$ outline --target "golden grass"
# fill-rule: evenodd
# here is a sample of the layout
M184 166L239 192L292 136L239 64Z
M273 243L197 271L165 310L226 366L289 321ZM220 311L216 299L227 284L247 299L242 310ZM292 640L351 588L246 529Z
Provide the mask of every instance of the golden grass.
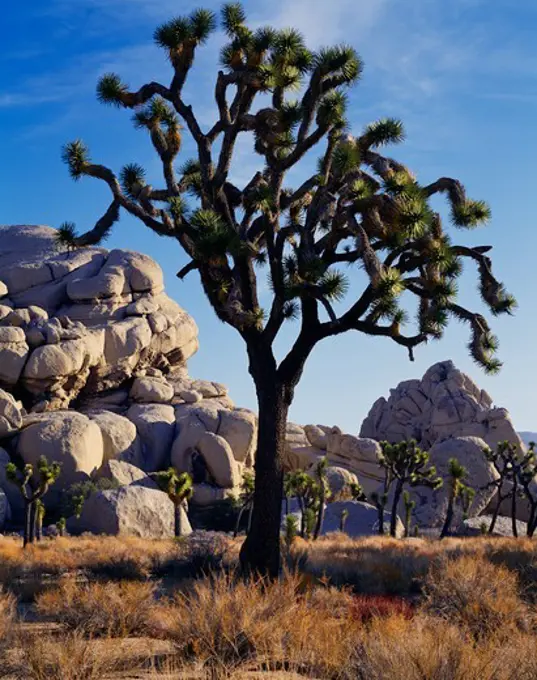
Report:
M178 657L185 663L194 663L224 674L245 664L254 668L272 671L283 669L300 671L310 677L334 677L349 664L355 645L356 635L359 625L350 615L352 597L349 593L333 588L310 588L301 576L288 574L282 581L267 585L260 582L240 580L226 573L199 580L188 593L180 593L172 600L155 608L152 614L152 634L175 641Z
M74 630L82 631L89 636L123 637L144 634L149 613L155 602L156 585L152 583L120 582L81 584L71 581L65 581L60 587L46 591L37 596L35 606L37 613L49 620L60 623Z
M496 566L484 559L468 556L464 556L456 559L447 559L442 563L434 565L427 576L424 588L425 601L423 607L432 614L462 628L469 630L474 637L481 638L496 635L507 637L514 634L515 630L527 630L534 624L534 618L528 606L521 598L517 574L503 566Z
M16 602L14 597L12 594L4 592L0 588L0 646L8 638L11 632L16 610Z
M18 578L55 576L31 607L36 623L17 623L14 596L0 593L0 641L4 630L4 645L0 645L0 668L13 668L12 678L76 680L135 678L303 677L336 680L534 680L537 676L537 632L535 612L537 565L537 543L525 539L471 538L440 541L370 538L355 541L337 534L309 544L298 540L293 552L308 552L304 573L288 573L276 584L240 580L233 569L220 570L192 580L200 565L213 563L204 553L177 542L84 537L47 541L24 552L13 540L0 538L0 564ZM229 544L227 566L236 559L241 541ZM193 559L196 567L184 580L184 562ZM166 576L166 588L161 588L157 577Z

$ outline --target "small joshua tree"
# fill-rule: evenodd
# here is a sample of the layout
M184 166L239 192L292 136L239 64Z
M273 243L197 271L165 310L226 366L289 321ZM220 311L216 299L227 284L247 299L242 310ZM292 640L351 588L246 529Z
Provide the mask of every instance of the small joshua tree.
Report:
M405 516L404 537L406 538L410 536L412 511L413 511L417 503L412 499L408 490L404 490L402 495L405 511Z
M301 516L301 523L300 534L303 539L313 532L315 525L315 519L319 510L320 498L320 486L306 471L299 470L288 474L287 481L290 495L296 497L300 508Z
M530 442L528 451L525 454L521 452L519 458L519 463L515 468L517 485L521 493L528 503L530 508L529 516L527 522L526 532L528 537L533 537L537 526L537 485L534 480L537 474L537 455L535 451L535 442ZM516 529L516 513L513 519L513 525Z
M323 456L318 462L316 466L316 473L318 489L318 506L313 539L316 540L320 534L324 518L326 501L330 496L330 489L327 474L328 460L326 456Z
M393 495L390 525L390 535L396 537L397 511L405 485L413 487L424 486L435 490L442 486L442 480L436 473L436 468L429 464L429 453L421 450L415 440L401 442L397 444L391 444L387 442L381 442L381 451L378 457L379 464L384 470L384 481L382 491L371 496L379 511L379 533L384 533L384 509L387 503L390 491L393 485Z
M390 340L407 350L412 360L415 347L442 336L450 318L467 323L471 334L470 353L488 371L497 371L500 365L494 354L498 344L483 315L461 306L457 298L457 283L464 259L478 266L481 296L493 314L512 312L514 301L493 274L488 246L467 246L453 241L443 220L430 201L441 194L448 198L452 227L466 230L487 222L491 212L485 202L470 199L458 179L442 177L428 184L420 183L410 169L383 152L382 147L404 141L403 123L393 117L374 121L352 134L347 91L359 81L364 64L350 45L331 46L312 52L298 30L249 26L244 8L236 2L222 6L220 25L226 37L214 89L217 117L207 128L188 99L185 85L198 52L217 29L217 16L210 10L197 9L188 16L176 17L158 27L153 37L168 59L172 73L168 83L150 82L133 91L115 72L101 76L96 95L105 104L133 111L134 126L146 131L162 167L163 187L149 185L143 166L129 162L118 172L92 161L88 147L78 139L64 146L63 157L73 178L92 177L108 185L111 202L91 230L78 235L72 223L62 224L57 237L66 248L94 245L109 235L123 210L182 248L186 260L180 264L179 279L195 271L217 317L236 330L244 342L258 401L259 419L253 525L241 549L243 567L276 578L279 571L280 529L287 415L307 361L318 342L352 331ZM253 175L240 186L232 181L242 140L250 139L259 164ZM275 350L285 323L299 319L289 352L279 362ZM364 268L364 285L356 288L340 269L342 263ZM193 141L195 157L176 167L184 133ZM409 327L405 304L409 297L416 301L415 326ZM260 307L260 294L269 276L272 292L265 311ZM290 187L289 176L304 176L300 186ZM310 159L314 148L319 156L317 167L311 168ZM345 308L335 306L349 298Z
M489 484L497 489L496 503L489 529L489 533L493 532L496 520L499 513L501 504L508 499L512 500L510 512L512 525L512 533L514 537L518 537L517 520L517 503L520 498L524 498L529 506L529 515L526 528L527 536L533 536L537 527L537 486L534 481L537 471L537 456L535 450L535 443L531 442L527 452L521 451L517 443L504 441L497 444L495 451L488 448L483 451L487 459L493 464L499 478Z
M193 481L191 476L187 472L179 473L171 466L168 470L155 473L152 475L156 480L160 488L167 493L174 506L174 533L175 537L179 537L183 534L182 527L182 507L189 498L191 498L193 491Z
M57 521L56 525L58 532L59 536L62 537L65 535L66 523L66 517L62 517Z
M515 472L519 464L518 455L518 446L507 441L504 441L497 444L496 449L486 448L483 451L486 458L493 466L497 473L497 478L491 482L487 487L493 486L496 490L495 505L488 530L489 535L493 533L502 503L511 498L511 513L513 525L513 535L516 536L516 496L515 487L518 486Z
M359 482L351 482L348 486L349 490L352 500L356 501L361 502L367 501L367 496L364 491L363 488Z
M298 521L295 515L289 514L285 518L285 544L288 552L289 552L294 541L297 536L298 532Z
M341 512L340 518L340 522L339 531L343 533L345 529L346 520L347 520L349 514L348 510L344 508Z
M448 462L449 487L448 492L448 503L446 515L440 536L441 539L450 534L455 510L456 503L459 502L463 510L463 515L467 515L469 509L469 505L473 499L474 491L463 482L467 476L467 469L455 458L451 458Z
M238 500L240 509L238 514L234 532L234 538L238 535L242 518L245 511L248 510L248 517L247 534L250 529L253 509L253 505L255 481L255 477L253 473L249 471L245 471L243 474L241 485L240 495Z
M26 464L22 470L19 470L14 463L9 463L6 467L6 473L8 480L15 484L19 489L23 497L25 506L25 520L23 546L33 543L35 539L36 513L35 509L36 501L41 500L45 495L51 486L59 477L61 470L61 464L57 462L49 463L45 456L41 456L38 461L37 468L38 473L37 480L34 480L34 466L31 464Z

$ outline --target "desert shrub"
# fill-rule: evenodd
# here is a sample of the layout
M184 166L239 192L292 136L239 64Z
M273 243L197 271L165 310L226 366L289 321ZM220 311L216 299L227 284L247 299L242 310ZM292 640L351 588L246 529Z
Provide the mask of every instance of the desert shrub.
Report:
M93 494L102 491L118 488L119 484L116 480L109 479L109 478L102 477L96 480L90 480L74 483L62 492L59 505L59 512L61 516L70 517L77 514L83 503Z
M517 575L503 566L496 566L482 558L465 556L458 559L446 559L432 568L425 582L423 607L426 611L451 623L469 631L477 640L494 634L509 635L516 628L524 630L530 625L530 613L525 603L521 600Z
M230 545L229 538L216 532L198 532L187 539L178 539L176 552L160 562L155 568L154 572L157 577L172 576L176 578L199 578L220 571L226 567L226 558Z
M273 671L279 669L298 670L309 677L344 677L342 669L347 668L354 649L358 625L349 615L352 596L336 589L304 588L304 582L298 577L291 575L273 584L236 579L233 574L223 573L196 582L190 592L177 594L173 600L152 610L152 634L175 641L178 657L185 663L197 663L220 674L248 663L248 667Z
M354 659L355 679L360 680L437 680L484 680L484 676L476 675L471 666L471 646L454 626L422 616L409 620L403 616L396 615L388 618L375 618L366 630L360 635Z
M10 593L5 592L0 588L0 648L6 643L11 634L16 612L16 601L14 596Z
M18 677L28 680L93 680L101 680L116 668L113 650L109 649L104 653L96 646L94 641L84 638L80 632L71 632L58 638L49 636L35 636L29 641L21 641L21 651L18 664L13 669Z
M342 534L332 534L317 541L310 549L307 570L319 576L325 576L335 585L351 585L359 593L386 595L406 595L419 592L430 565L431 554L425 541L405 543L392 539L378 537L355 540L350 539Z
M57 588L43 593L36 598L36 609L39 614L87 635L121 637L143 633L146 629L146 622L149 612L155 601L156 585L149 583L134 583L130 582L79 584L69 581Z

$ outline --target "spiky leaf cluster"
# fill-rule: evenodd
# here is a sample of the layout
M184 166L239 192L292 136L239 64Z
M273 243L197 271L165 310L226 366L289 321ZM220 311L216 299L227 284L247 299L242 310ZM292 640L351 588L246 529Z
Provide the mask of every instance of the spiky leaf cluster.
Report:
M430 457L429 453L419 448L415 439L398 443L381 442L381 451L378 455L378 461L380 466L388 470L394 479L407 481L412 487L421 486L437 489L442 486L442 478L438 476L434 465L430 464Z

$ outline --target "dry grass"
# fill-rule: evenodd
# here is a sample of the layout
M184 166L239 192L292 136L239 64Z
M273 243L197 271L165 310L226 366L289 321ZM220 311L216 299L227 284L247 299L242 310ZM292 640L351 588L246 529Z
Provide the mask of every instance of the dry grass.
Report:
M7 643L11 634L16 611L16 600L12 594L3 592L0 587L0 647Z
M60 639L48 636L37 636L31 640L31 644L23 644L18 649L17 660L11 663L12 676L29 680L102 680L117 669L118 665L115 658L116 654L114 648L110 647L105 653L95 645L93 641L84 637L78 631L64 636Z
M16 623L14 596L0 593L0 641L4 630L5 645L0 645L0 676L10 678L80 680L131 678L211 678L302 677L337 680L534 680L537 676L537 631L535 613L537 562L536 543L523 539L449 539L442 542L418 539L404 541L376 538L353 540L335 534L311 544L297 541L294 563L305 550L309 557L303 573L292 572L273 585L239 579L232 570L209 571L222 566L223 552L218 542L212 543L214 554L209 554L203 544L190 546L172 541L150 541L85 538L48 541L25 553L11 540L0 541L0 563L21 578L29 574L39 582L39 567L45 568L41 581L53 576L45 591L37 594L31 613L36 622ZM227 565L236 558L240 544L237 540L227 552ZM167 591L154 578L165 574ZM11 677L1 672L13 668ZM122 573L129 580L117 580Z
M280 582L268 585L257 582L239 580L228 574L221 574L196 583L190 593L177 595L173 600L154 609L153 616L153 634L175 641L178 657L185 663L193 663L224 673L248 664L252 668L273 671L282 669L298 671L310 677L338 677L341 669L348 667L355 645L359 624L351 617L352 595L333 588L310 588L299 575L289 575Z
M423 606L429 612L463 629L468 629L475 638L489 637L493 635L510 636L517 630L529 630L534 618L527 605L521 598L517 574L503 566L496 566L483 559L467 556L456 559L448 559L432 568L427 576L424 589L425 601Z
M155 602L156 585L151 583L114 582L104 583L78 584L72 581L67 581L58 588L49 590L36 597L35 609L42 616L90 636L122 637L144 633L148 615Z

